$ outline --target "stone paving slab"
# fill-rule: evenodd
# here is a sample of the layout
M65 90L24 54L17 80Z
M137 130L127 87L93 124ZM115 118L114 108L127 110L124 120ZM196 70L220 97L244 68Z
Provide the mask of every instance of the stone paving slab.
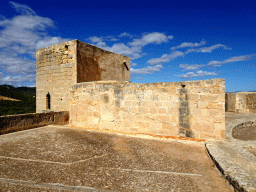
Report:
M218 171L205 150L204 142L182 142L171 139L161 140L149 138L142 138L106 133L102 133L60 126L48 126L39 128L12 133L0 136L0 189L3 191L233 191L233 189Z
M206 141L206 147L211 157L219 169L238 191L245 191L256 192L256 157L253 153L256 149L256 141L254 140L244 141L236 139L232 137L232 133L233 129L240 125L253 124L256 120L256 114L244 114L232 113L228 112L226 115L226 140L219 141L217 140L212 140Z
M234 186L238 191L256 191L256 157L246 150L242 148L242 146L234 142L216 141L206 141L206 147L213 159L218 167L226 177Z

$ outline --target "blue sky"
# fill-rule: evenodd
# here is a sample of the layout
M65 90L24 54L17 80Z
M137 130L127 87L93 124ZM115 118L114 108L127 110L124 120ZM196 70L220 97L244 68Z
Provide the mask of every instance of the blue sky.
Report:
M82 41L119 54L131 57L131 81L139 83L184 81L191 80L199 80L215 78L224 78L226 82L226 92L256 90L256 6L250 1L232 1L232 5L229 1L200 2L196 1L182 1L176 2L154 1L150 2L128 1L111 2L89 1L51 1L47 0L41 1L9 1L1 0L0 7L0 84L10 84L14 86L35 86L36 80L36 62L35 58L37 49L70 40L77 39Z

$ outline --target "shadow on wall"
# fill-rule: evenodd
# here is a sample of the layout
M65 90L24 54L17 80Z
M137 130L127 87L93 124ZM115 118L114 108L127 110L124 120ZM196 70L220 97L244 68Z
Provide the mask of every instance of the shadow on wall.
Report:
M187 94L187 90L185 88L186 85L182 85L182 88L180 90L180 96L179 101L180 99L179 114L179 132L180 136L192 137L192 132L190 128L190 112L188 99Z

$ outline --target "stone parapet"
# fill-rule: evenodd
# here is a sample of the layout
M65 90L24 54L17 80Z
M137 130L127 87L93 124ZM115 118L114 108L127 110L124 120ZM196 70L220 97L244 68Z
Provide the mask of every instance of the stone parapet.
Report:
M78 83L70 88L71 102L71 125L78 127L102 129L108 129L116 131L142 133L148 134L182 136L194 138L225 138L225 79L212 79L210 80L175 82L151 83L141 84L129 82L105 81L101 81L84 83Z
M32 128L39 127L52 124L62 125L70 123L69 122L69 112L67 111L62 111L60 112L54 112L36 113L24 114L14 115L0 116L0 134L3 134L21 130Z

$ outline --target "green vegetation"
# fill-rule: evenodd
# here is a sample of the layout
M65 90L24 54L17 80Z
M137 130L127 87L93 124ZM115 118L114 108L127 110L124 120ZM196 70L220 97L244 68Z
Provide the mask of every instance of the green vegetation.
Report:
M16 88L10 85L0 85L0 95L2 96L9 97L15 99L22 100L20 101L0 100L0 116L11 115L17 114L34 113L36 112L36 88L34 87L20 87Z

